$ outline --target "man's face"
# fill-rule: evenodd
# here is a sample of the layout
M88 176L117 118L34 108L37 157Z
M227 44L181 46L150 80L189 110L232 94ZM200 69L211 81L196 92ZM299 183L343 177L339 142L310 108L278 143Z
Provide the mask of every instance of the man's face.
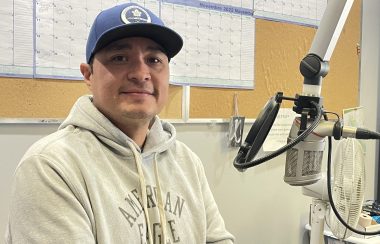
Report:
M92 70L86 79L85 71L83 72L85 79L93 95L93 102L96 107L112 121L117 124L123 124L132 120L137 121L142 120L146 122L150 120L161 111L167 100L168 96L169 65L168 58L160 45L150 39L139 37L132 37L119 40L112 43L95 54L92 66Z

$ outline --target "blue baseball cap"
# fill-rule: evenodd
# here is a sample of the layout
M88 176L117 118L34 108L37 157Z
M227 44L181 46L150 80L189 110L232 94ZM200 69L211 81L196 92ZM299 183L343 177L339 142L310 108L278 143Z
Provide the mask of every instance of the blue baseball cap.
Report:
M134 3L126 3L104 10L97 15L91 28L88 38L86 48L86 60L89 64L96 52L97 52L112 42L127 37L143 37L151 39L160 45L161 45L169 59L175 56L181 49L183 45L183 41L180 35L173 30L165 26L162 20L159 18L149 10L141 6Z

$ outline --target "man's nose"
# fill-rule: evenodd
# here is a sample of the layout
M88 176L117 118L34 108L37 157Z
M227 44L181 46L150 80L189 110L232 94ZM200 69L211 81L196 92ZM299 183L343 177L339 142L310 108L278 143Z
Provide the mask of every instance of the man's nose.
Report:
M145 82L151 80L150 69L146 62L141 58L139 58L134 60L131 62L128 68L128 79L137 82Z

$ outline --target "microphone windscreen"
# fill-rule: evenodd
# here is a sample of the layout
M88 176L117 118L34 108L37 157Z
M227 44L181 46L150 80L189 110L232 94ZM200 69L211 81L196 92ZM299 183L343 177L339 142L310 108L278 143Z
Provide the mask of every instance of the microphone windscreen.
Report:
M289 150L287 151L286 158L285 172L284 181L289 184L295 186L302 186L312 184L318 181L321 177L321 169L324 147L324 140L319 140L315 141L302 141ZM290 139L288 137L288 142Z

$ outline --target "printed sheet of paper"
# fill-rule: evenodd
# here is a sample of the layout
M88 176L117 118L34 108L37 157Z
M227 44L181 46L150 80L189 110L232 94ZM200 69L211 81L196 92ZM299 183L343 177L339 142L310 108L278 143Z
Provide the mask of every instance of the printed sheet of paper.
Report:
M353 107L355 108L351 108L345 109L343 111L343 120L344 126L348 126L364 128L364 108L362 107ZM366 145L365 140L359 140L359 141L363 148L364 152L366 151Z
M0 13L1 20L0 23L0 74L12 76L28 77L33 75L33 1L27 0L20 0L16 1L8 0L2 0L1 4Z
M80 63L85 62L85 51L88 33L97 14L104 9L114 6L114 5L123 3L126 1L103 0L83 1L65 1L43 0L36 0L36 48L35 52L36 56L36 77L50 77L68 79L82 79L79 69ZM146 0L144 1L134 1L150 9L157 14L159 13L159 2L154 0Z
M296 114L292 109L286 108L281 108L278 113L276 118L270 131L263 145L263 150L266 151L274 151L287 144L287 139L293 122L296 115Z
M257 18L263 18L296 23L306 25L314 26L318 26L320 21L322 17L327 4L327 0L254 0L254 16Z
M221 3L217 3L198 1L171 0L171 1L140 0L134 1L150 9L162 18L166 25L176 30L184 39L184 46L179 55L172 59L170 63L171 69L171 79L172 84L214 87L226 87L253 88L254 72L254 32L253 3L249 1L243 5L241 1L232 0ZM80 78L79 64L85 61L85 51L86 39L91 25L97 13L103 9L113 5L115 1L91 1L91 5L84 1L65 1L37 0L36 15L36 77Z
M250 1L238 1L234 0L217 2L164 0L162 4L161 12L161 16L164 22L179 33L184 39L184 46L182 50L171 62L171 82L175 84L196 86L219 87L254 88L254 30L253 5L247 4ZM242 2L246 3L244 6Z
M320 21L327 0L213 0L207 1L191 0L132 0L150 9L164 20L167 25L179 32L184 39L184 46L182 50L171 62L171 82L174 84L213 87L254 88L254 73L255 17L260 17L298 23L309 24L313 21ZM79 64L85 61L85 46L89 29L95 17L102 9L126 2L117 0L70 1L38 0L3 0L0 15L2 20L0 24L0 74L19 76L26 76L67 79L82 79L79 69Z

